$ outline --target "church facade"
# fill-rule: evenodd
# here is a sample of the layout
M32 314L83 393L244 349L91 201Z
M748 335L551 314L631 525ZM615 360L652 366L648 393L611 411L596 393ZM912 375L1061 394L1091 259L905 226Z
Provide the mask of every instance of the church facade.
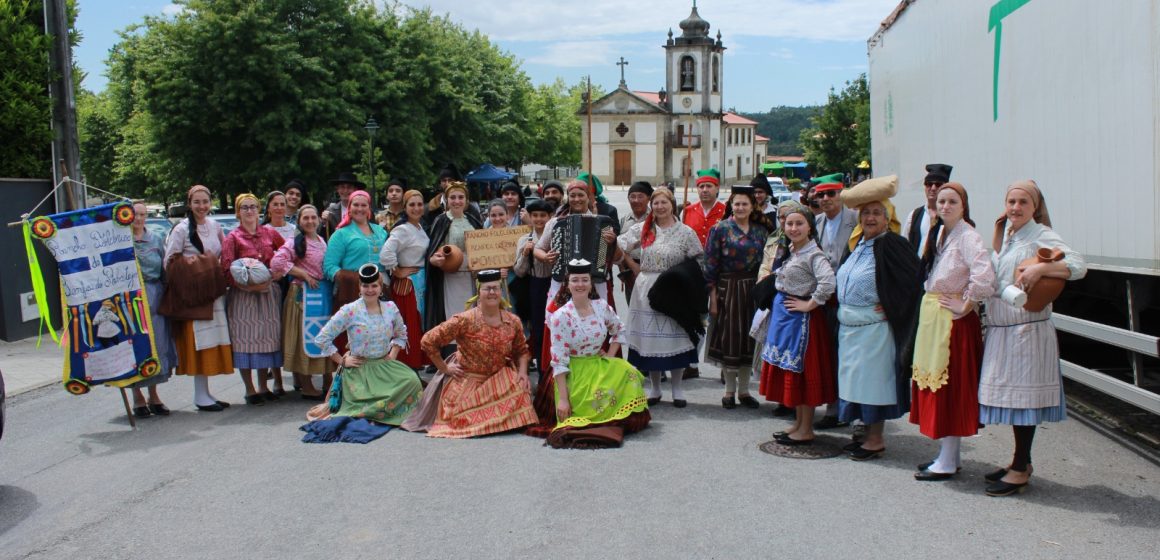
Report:
M640 180L656 184L670 182L679 187L684 185L685 178L700 169L715 168L721 172L723 184L747 183L764 163L766 139L756 134L756 122L723 110L723 70L725 49L719 30L715 39L709 36L710 23L699 17L695 4L689 17L680 22L681 35L674 38L671 29L665 46L666 66L666 86L656 92L632 91L623 79L616 90L591 103L591 163L587 149L589 136L587 120L588 106L580 107L583 168L590 169L607 183L624 185Z

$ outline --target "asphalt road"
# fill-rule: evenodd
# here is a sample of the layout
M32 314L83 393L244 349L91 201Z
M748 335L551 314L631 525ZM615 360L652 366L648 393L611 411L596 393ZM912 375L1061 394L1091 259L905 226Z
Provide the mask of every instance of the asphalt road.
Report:
M712 368L704 368L702 379L686 381L690 407L679 411L665 401L653 409L653 425L616 450L566 451L543 447L541 440L515 434L460 441L431 439L397 430L370 444L302 445L298 428L310 403L292 398L258 408L241 405L241 382L235 375L211 380L214 393L236 404L222 414L193 411L191 380L178 377L161 388L173 416L143 420L135 432L128 427L117 391L100 388L78 398L53 385L13 397L0 453L0 558L324 558L331 557L434 558L801 558L1153 558L1160 535L1160 469L1074 421L1045 426L1036 437L1033 486L1023 496L1001 499L984 496L982 475L1010 458L1010 429L994 427L964 442L964 472L945 484L913 481L913 465L933 457L937 446L902 420L888 425L887 454L879 460L859 464L843 458L808 460L774 457L757 448L788 421L770 418L768 405L757 411L720 409L721 387ZM826 436L841 444L849 432L840 429Z

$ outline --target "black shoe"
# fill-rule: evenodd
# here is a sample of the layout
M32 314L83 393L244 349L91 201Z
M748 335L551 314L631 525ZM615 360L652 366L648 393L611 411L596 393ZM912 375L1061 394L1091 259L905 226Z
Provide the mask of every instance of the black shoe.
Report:
M997 497L1004 497L1023 492L1028 487L1028 482L1016 484L999 480L986 487L985 492L988 496Z
M215 401L216 405L222 408L223 409L228 408L230 407L230 403L224 401L216 400Z
M270 391L265 392L261 392L257 395L269 402L272 402L280 399L280 396Z
M648 406L654 406L658 404L661 400L661 398L659 397L651 397L646 400L648 401L647 402Z
M788 435L783 437L777 438L775 441L779 444L785 446L802 446L811 445L814 441L814 439L802 440L797 440L790 438Z
M215 412L222 411L226 408L222 406L220 402L210 405L196 405L197 409L201 411L208 411Z
M915 480L922 481L943 481L951 479L955 477L957 473L939 473L931 471L929 469L925 469L914 473Z
M737 407L737 403L735 397L731 396L721 398L722 406L725 409L734 409Z
M1008 473L1008 469L1004 468L1001 468L988 474L984 475L984 479L989 482L997 482L1001 480Z
M152 414L162 416L166 416L170 415L171 411L162 403L160 404L149 404L148 407L149 410Z
M286 393L287 392L283 389L285 388L278 387L280 388L276 388L270 393L275 396L279 398L285 395Z
M266 400L264 393L257 393L252 395L246 395L244 398L246 404L251 405L260 406L264 404Z
M132 408L133 415L137 418L147 418L153 415L152 414L148 406L140 406Z
M824 416L822 419L814 423L814 430L825 430L845 427L849 426L849 422L840 422L837 416Z
M311 395L304 393L300 395L300 399L317 402L321 402L326 399L324 394Z
M776 408L772 412L773 417L783 417L791 415L795 413L794 409L779 403Z
M700 376L699 369L696 367L688 367L690 368L685 368L682 374L682 380L686 379L699 378Z
M861 448L861 442L857 441L852 441L852 442L842 447L842 450L848 453L852 453Z
M684 399L674 399L673 402L673 406L676 408L685 408L687 405L687 401Z
M930 461L916 466L916 471L924 471L929 469L929 467L933 465L935 461ZM956 474L961 472L962 468L957 466Z
M738 398L739 403L743 406L750 409L757 409L761 406L758 401L750 395L743 395Z
M859 446L858 448L850 452L850 458L855 461L865 461L878 458L885 450L885 448L877 450L869 450Z

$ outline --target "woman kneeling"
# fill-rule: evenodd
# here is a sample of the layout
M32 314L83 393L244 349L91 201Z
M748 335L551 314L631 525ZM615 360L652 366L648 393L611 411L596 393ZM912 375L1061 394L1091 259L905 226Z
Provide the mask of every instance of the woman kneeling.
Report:
M555 384L557 424L547 439L548 444L557 448L588 448L619 447L625 434L643 430L650 421L641 373L626 361L618 357L620 348L625 339L620 319L607 303L599 299L592 286L591 265L586 259L569 261L566 289L559 290L556 301L560 308L550 317L552 369ZM607 338L607 351L600 351Z
M420 382L412 370L396 358L407 345L407 332L403 318L393 302L379 300L383 283L377 265L369 263L359 267L360 298L341 307L322 329L315 341L333 361L344 367L332 388L329 408L332 415L362 418L382 424L398 426L420 402L422 388ZM332 342L343 332L348 334L349 354L340 354ZM315 412L326 403L312 409L311 420L323 419L329 414Z

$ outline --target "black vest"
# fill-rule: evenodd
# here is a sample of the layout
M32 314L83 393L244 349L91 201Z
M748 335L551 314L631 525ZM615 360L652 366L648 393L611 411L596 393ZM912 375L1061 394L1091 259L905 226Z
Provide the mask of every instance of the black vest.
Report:
M913 210L910 221L911 222L909 230L907 233L907 238L916 251L922 246L922 224L920 223L925 207L921 206Z

